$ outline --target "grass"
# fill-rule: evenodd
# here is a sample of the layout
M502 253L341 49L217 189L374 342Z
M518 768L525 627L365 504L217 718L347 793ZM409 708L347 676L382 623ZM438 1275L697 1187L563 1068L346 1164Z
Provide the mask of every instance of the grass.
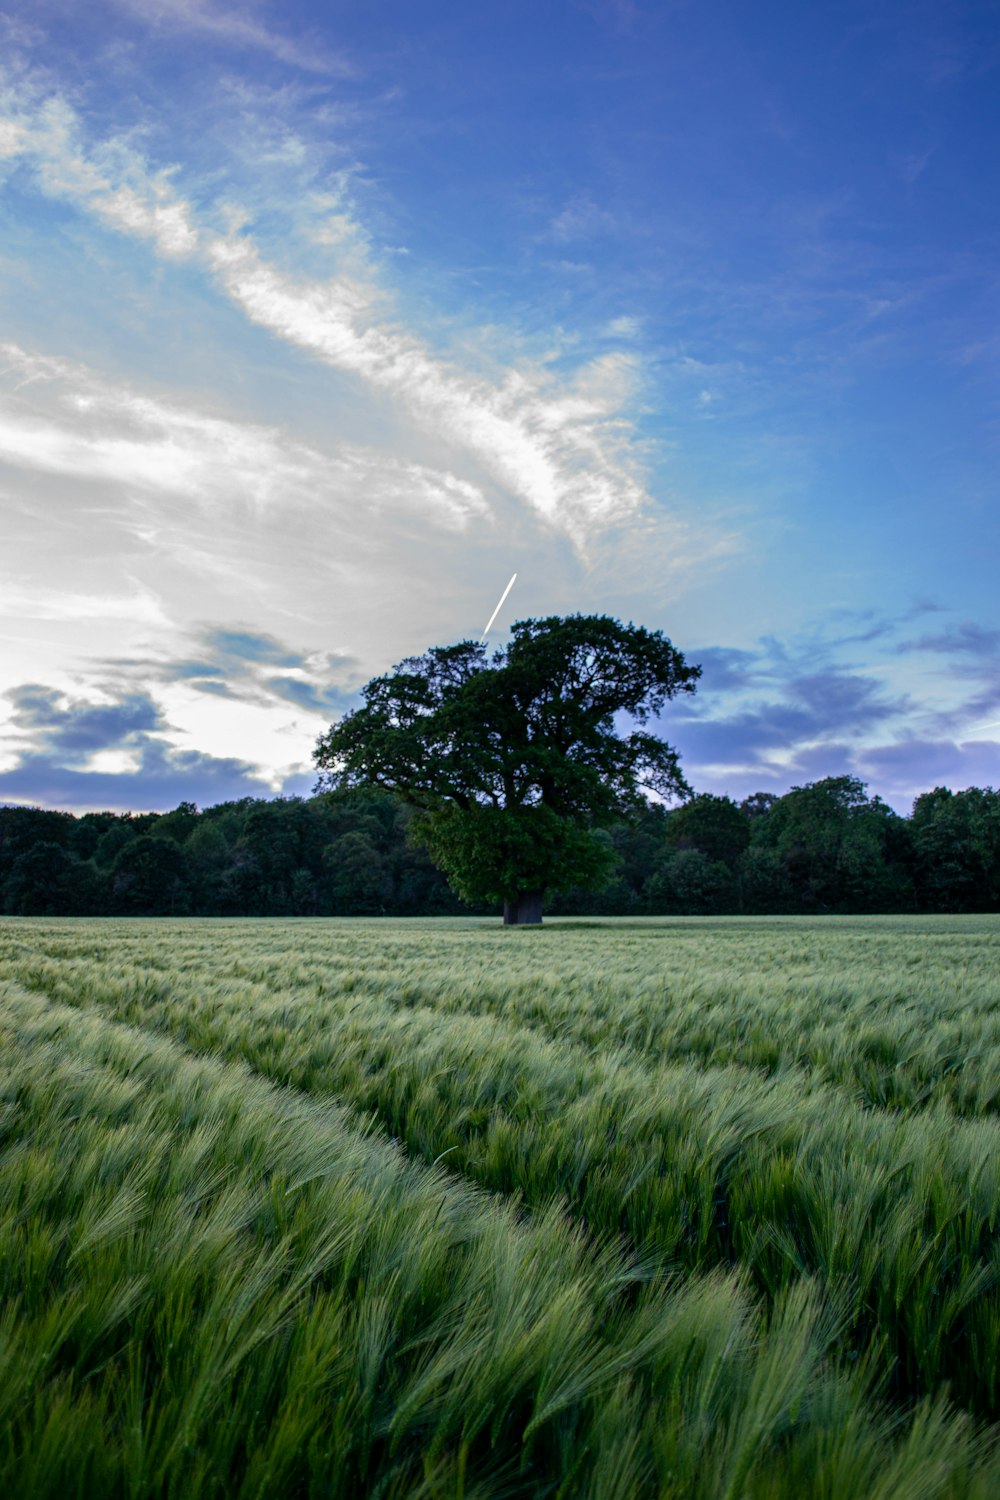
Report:
M984 918L557 922L527 933L476 921L9 921L0 924L0 1359L0 1488L29 1495L709 1497L979 1497L1000 1492L993 1424L1000 1398L1000 1129L996 1117L1000 1071L1000 919Z

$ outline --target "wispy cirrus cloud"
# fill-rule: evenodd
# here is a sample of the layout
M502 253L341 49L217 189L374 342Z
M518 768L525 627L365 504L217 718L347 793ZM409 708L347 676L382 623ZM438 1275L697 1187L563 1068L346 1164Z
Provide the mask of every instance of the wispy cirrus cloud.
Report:
M588 194L577 194L572 197L550 221L545 237L561 244L588 239L617 232L618 225L613 213L597 204Z
M31 162L40 188L47 196L75 203L115 230L152 242L158 253L170 261L191 258L200 247L191 207L173 188L174 167L152 168L143 156L121 136L84 146L79 114L61 95L45 91L44 84L30 73L13 77L0 75L0 159Z
M387 292L346 221L339 234L350 246L343 268L325 280L305 279L264 258L252 235L234 228L240 213L222 197L213 208L200 209L177 190L174 170L154 167L122 139L89 144L78 115L63 98L33 91L7 99L7 155L30 166L43 193L73 203L120 233L148 242L167 260L194 260L210 269L221 287L251 322L393 399L410 420L455 451L471 456L489 478L527 506L544 525L568 534L583 553L594 533L641 515L649 505L641 446L627 411L635 401L642 378L638 356L622 352L603 353L565 374L542 359L483 369L437 353L421 337L387 315Z
M365 290L352 283L304 284L262 261L249 241L233 238L215 241L210 255L227 290L253 321L397 397L408 409L454 447L470 449L504 485L533 508L543 520L570 533L582 545L590 530L619 522L639 511L647 498L636 457L628 451L634 433L619 411L634 391L638 375L636 362L625 354L609 354L587 364L571 379L559 378L541 366L508 370L499 382L469 374L433 356L417 338L389 324L367 322Z
M125 620L158 627L170 625L170 620L160 600L151 590L137 584L126 594L95 594L57 588L29 588L0 579L0 617L69 622Z
M228 8L211 3L207 0L113 0L118 9L158 30L175 36L179 30L203 35L235 48L248 48L262 52L281 62L305 71L332 76L351 75L356 69L345 55L335 52L315 34L291 37L273 29L255 14L262 6L246 3L237 8Z
M952 657L979 660L996 661L1000 655L1000 629L984 627L977 622L965 620L953 623L943 630L900 643L897 648L901 653L932 652Z
M358 445L342 444L332 453L296 441L279 428L223 419L112 384L85 367L6 344L0 346L0 463L186 499L202 508L216 508L223 503L266 511L269 507L294 505L314 512L341 507L361 493L371 514L415 514L431 524L461 531L472 519L489 520L489 503L479 487L450 473Z

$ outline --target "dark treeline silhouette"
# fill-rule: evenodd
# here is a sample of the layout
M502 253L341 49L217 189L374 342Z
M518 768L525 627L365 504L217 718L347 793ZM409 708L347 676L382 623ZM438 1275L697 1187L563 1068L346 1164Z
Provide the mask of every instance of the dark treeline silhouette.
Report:
M20 806L0 806L0 909L18 915L402 916L494 913L494 906L472 906L458 899L424 853L406 839L411 813L389 793L373 789L329 792L314 797L226 802L200 811L188 802L165 814L67 813ZM836 777L799 787L780 797L760 792L741 802L705 793L672 810L652 804L635 819L597 833L617 851L617 872L600 892L569 890L546 900L552 914L687 915L822 913L990 912L1000 910L1000 790L936 788L918 798L909 817L901 817L852 777Z

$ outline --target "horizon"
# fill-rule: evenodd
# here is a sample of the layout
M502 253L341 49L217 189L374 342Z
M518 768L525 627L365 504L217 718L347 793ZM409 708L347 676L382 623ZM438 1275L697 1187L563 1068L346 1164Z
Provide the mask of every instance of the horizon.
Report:
M541 11L519 0L475 10L444 0L417 13L401 1L225 5L198 0L106 0L82 14L64 0L0 5L0 296L4 320L0 369L0 803L74 811L160 811L237 799L312 794L311 746L371 677L435 644L476 638L500 599L490 645L503 644L514 619L604 613L662 631L703 674L694 698L668 704L661 726L694 790L735 797L851 774L904 816L922 791L996 785L1000 742L997 279L1000 16L991 4L847 5L833 15L779 1L764 7L560 0Z
M191 806L198 817L221 806L235 805L240 800L258 800L268 802L299 800L306 801L340 791L348 795L362 795L367 791L383 793L405 804L406 799L397 792L373 783L370 788L354 787L343 789L318 788L305 792L280 792L258 798L248 793L246 799L221 799L216 803L199 804L187 799L168 808L117 808L105 806L85 807L60 807L0 800L0 810L22 810L32 812L53 812L76 817L109 815L124 818L161 817L178 810L182 806ZM647 809L660 807L668 814L686 805L684 800L669 802L654 796L646 796ZM830 778L817 778L816 782L789 787L785 793L775 794L778 799L792 792L801 791ZM865 784L865 791L870 801L880 800L877 793ZM902 812L892 809L898 817L909 818L913 815L913 806ZM703 795L717 796L726 794L703 793L693 789L693 800ZM995 789L970 787L961 789L951 788L951 792ZM927 787L924 794L940 789ZM750 799L760 792L747 794Z

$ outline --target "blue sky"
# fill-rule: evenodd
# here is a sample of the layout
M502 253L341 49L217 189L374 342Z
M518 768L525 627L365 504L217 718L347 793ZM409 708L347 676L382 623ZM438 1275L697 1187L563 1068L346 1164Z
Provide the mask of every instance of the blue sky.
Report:
M695 788L741 795L851 771L903 812L922 789L1000 783L1000 510L998 506L1000 7L991 3L699 4L588 0L493 3L216 4L214 0L122 0L89 6L36 0L0 10L0 799L74 808L146 808L310 789L312 743L371 675L428 646L479 635L513 571L519 576L491 635L498 645L513 618L596 610L664 630L704 672L696 699L669 707L663 726Z

